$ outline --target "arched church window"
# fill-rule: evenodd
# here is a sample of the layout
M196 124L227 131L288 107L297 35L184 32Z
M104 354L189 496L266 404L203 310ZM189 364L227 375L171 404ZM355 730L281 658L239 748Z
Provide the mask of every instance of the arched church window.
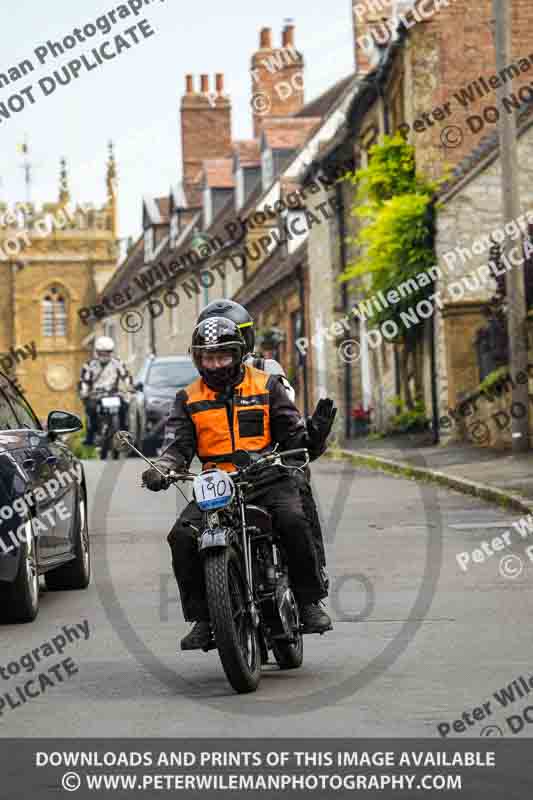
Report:
M64 294L60 288L54 286L47 291L42 301L42 328L43 336L48 337L64 337L67 335L66 324L66 302Z

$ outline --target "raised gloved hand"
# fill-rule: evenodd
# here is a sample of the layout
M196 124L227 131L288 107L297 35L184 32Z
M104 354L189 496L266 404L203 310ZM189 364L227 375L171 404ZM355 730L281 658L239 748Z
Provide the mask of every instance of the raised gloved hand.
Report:
M331 431L337 412L333 400L327 398L319 400L314 412L307 422L307 428L311 443L310 452L311 458L318 458L326 450L327 444L327 439Z
M143 485L150 490L155 492L168 489L169 486L168 477L159 472L154 468L152 467L142 473L142 481Z

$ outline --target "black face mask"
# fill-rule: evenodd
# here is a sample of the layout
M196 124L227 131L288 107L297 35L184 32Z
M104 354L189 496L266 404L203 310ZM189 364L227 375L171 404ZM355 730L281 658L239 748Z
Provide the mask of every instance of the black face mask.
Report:
M221 391L227 388L237 385L241 382L243 374L243 368L241 364L233 364L233 365L210 370L203 368L199 370L202 377L208 387L214 390Z

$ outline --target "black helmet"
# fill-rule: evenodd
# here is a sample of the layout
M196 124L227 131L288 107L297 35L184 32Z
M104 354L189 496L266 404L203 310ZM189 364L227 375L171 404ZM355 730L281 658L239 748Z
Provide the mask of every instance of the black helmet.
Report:
M231 320L221 317L210 317L198 323L193 332L191 350L193 359L199 373L210 388L221 391L229 386L235 386L242 380L243 372L243 361L246 354L246 345L242 334L238 326ZM228 356L227 363L206 365L204 358L206 354L214 356L224 354Z
M212 302L205 307L198 318L198 323L206 319L213 317L222 317L233 321L240 329L246 345L246 354L254 352L255 342L254 321L250 314L243 306L236 302L229 299L220 299Z

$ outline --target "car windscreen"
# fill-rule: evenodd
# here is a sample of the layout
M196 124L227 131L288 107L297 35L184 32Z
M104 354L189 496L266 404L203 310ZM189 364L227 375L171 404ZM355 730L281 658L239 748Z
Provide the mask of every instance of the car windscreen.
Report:
M198 373L193 363L186 361L175 362L170 361L166 362L153 363L147 376L146 385L151 388L176 387L184 387L191 383L198 377Z

